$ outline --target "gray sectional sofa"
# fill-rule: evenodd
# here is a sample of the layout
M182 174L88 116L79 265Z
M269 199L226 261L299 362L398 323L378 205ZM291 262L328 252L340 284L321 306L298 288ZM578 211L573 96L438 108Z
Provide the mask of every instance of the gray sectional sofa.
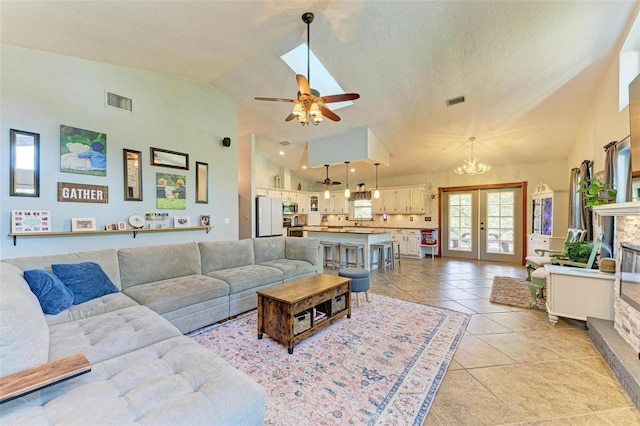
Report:
M263 424L266 397L264 390L250 378L183 334L254 308L257 302L256 290L323 271L318 239L272 237L236 241L192 243L110 250L102 250L46 256L5 259L0 264L0 378L79 353L84 354L92 366L91 372L24 395L0 404L0 424L213 424L230 425ZM55 315L44 314L40 304L24 278L23 271L38 269L51 270L51 264L77 264L81 262L96 262L119 290L70 307Z

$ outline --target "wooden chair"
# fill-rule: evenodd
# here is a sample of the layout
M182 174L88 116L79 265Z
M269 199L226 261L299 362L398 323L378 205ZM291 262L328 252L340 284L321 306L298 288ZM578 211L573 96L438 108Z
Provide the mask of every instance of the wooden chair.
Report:
M531 271L551 263L551 259L554 257L566 257L566 244L572 242L584 240L587 234L586 230L577 228L570 228L569 227L562 251L557 250L535 249L536 255L528 256L526 258L527 281L531 281Z

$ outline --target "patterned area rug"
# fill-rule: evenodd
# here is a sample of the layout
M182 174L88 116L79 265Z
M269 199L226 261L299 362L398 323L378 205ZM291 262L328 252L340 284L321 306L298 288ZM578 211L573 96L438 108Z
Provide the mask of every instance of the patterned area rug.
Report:
M295 346L293 354L289 355L286 347L264 335L262 340L257 339L257 311L199 332L193 338L257 381L267 392L266 425L331 425L338 424L399 425L422 425L471 316L462 313L380 295L371 294L371 303L364 302L359 309L353 303L351 319L343 318Z
M530 308L530 302L532 297L530 291L529 282L522 278L513 278L509 277L495 276L493 282L489 302L524 308ZM536 309L546 311L545 298L538 298Z

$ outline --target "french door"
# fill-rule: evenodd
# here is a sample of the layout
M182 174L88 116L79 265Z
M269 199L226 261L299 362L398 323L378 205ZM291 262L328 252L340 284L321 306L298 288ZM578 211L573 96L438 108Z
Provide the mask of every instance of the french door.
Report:
M523 221L522 186L515 187L483 188L460 189L442 192L442 235L443 243L442 248L443 256L502 262L521 263L523 246L522 227Z

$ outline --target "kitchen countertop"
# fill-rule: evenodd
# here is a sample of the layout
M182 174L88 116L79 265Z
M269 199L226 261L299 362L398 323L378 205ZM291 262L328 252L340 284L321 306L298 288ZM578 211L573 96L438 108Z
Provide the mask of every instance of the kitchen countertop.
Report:
M332 228L326 227L308 226L303 229L304 231L315 232L335 233L358 234L380 234L389 233L389 230L384 230L384 228L355 228L349 227L345 229L343 228Z

